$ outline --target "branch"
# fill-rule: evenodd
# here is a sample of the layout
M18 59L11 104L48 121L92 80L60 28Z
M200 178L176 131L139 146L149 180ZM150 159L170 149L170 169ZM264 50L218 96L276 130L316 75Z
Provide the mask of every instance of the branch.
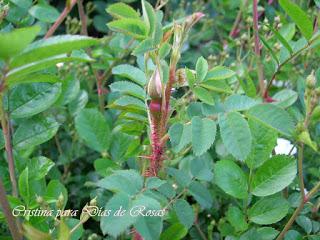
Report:
M1 178L0 179L0 203L8 225L13 240L22 240L22 236L16 224L9 205L8 200L6 196L6 192Z
M64 9L62 13L60 15L56 21L47 32L45 36L44 37L45 39L51 37L54 33L56 30L64 20L66 17L70 12L74 6L77 2L77 0L71 0L71 1L70 5L67 4Z
M84 10L83 4L83 0L78 0L77 3L79 15L81 23L81 35L86 35L86 36L88 35L87 26L87 17Z
M235 37L235 36L237 33L238 28L242 18L243 8L241 5L237 15L232 27L232 28L229 34L229 37ZM249 0L245 0L243 4L243 6L246 6L248 1Z

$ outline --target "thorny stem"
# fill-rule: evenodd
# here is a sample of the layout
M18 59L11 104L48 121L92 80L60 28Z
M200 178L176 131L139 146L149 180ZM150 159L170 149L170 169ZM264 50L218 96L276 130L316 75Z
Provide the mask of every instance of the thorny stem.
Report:
M253 19L254 39L254 47L255 53L257 60L257 70L259 82L260 93L263 94L264 92L265 87L264 80L263 66L261 60L260 42L258 30L258 0L253 0Z
M8 163L8 164L10 179L12 186L12 195L16 197L18 196L18 192L16 179L15 174L15 168L11 138L11 134L8 116L7 115L4 109L3 104L3 94L0 94L0 117L2 129L5 141L5 147Z
M63 11L60 15L56 21L47 32L45 36L44 37L45 39L51 37L54 33L56 30L64 20L72 9L77 2L77 0L71 0L71 1L70 5L66 5Z
M86 36L88 35L87 26L87 17L84 10L83 4L83 0L78 0L77 3L79 15L81 23L81 35L86 35Z
M13 240L21 240L22 238L22 236L16 223L13 215L12 214L6 195L6 191L3 184L1 177L0 179L0 203L7 222Z

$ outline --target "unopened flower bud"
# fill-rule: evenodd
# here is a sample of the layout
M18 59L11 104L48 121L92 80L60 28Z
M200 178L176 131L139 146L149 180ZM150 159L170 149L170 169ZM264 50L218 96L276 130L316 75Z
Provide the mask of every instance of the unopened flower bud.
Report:
M307 87L310 88L310 89L315 87L316 83L316 79L314 73L314 71L312 71L310 75L307 77L306 82Z
M160 72L158 68L156 68L151 77L148 84L148 92L149 96L153 99L161 99L162 95L162 84L161 79Z
M195 13L190 16L186 18L186 28L190 28L196 23L203 17L205 16L205 14L201 12L197 12Z

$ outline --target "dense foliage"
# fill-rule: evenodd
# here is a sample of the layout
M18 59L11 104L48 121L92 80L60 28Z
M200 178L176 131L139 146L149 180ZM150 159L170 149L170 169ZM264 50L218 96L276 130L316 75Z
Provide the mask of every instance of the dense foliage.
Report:
M318 149L320 142L320 71L318 67L320 35L318 29L320 1L268 0L243 0L149 1L145 0L99 1L0 0L0 239L64 240L91 239L177 240L181 239L280 240L320 239L320 158Z

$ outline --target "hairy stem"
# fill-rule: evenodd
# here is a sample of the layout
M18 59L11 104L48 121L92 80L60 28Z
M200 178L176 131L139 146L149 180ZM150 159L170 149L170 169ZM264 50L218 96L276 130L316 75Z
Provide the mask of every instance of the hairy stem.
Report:
M263 67L261 59L260 42L258 30L258 0L253 0L253 19L254 39L254 48L257 61L257 70L259 82L260 93L263 94L264 92L265 87L264 80L264 76Z
M6 198L6 193L1 177L0 180L0 203L7 222L13 240L21 240L22 238L22 236L16 223L13 215L12 214L8 201L7 196Z
M50 28L47 32L45 36L44 37L45 39L51 37L54 33L56 30L61 24L70 12L74 6L77 2L77 0L71 0L71 1L70 5L66 5L63 11L60 15L56 21Z
M5 149L8 162L8 164L10 179L12 186L12 195L16 197L18 196L17 181L16 182L15 171L15 167L13 153L11 138L11 133L8 116L4 109L3 104L3 96L4 95L0 94L0 116L1 124L5 142Z

